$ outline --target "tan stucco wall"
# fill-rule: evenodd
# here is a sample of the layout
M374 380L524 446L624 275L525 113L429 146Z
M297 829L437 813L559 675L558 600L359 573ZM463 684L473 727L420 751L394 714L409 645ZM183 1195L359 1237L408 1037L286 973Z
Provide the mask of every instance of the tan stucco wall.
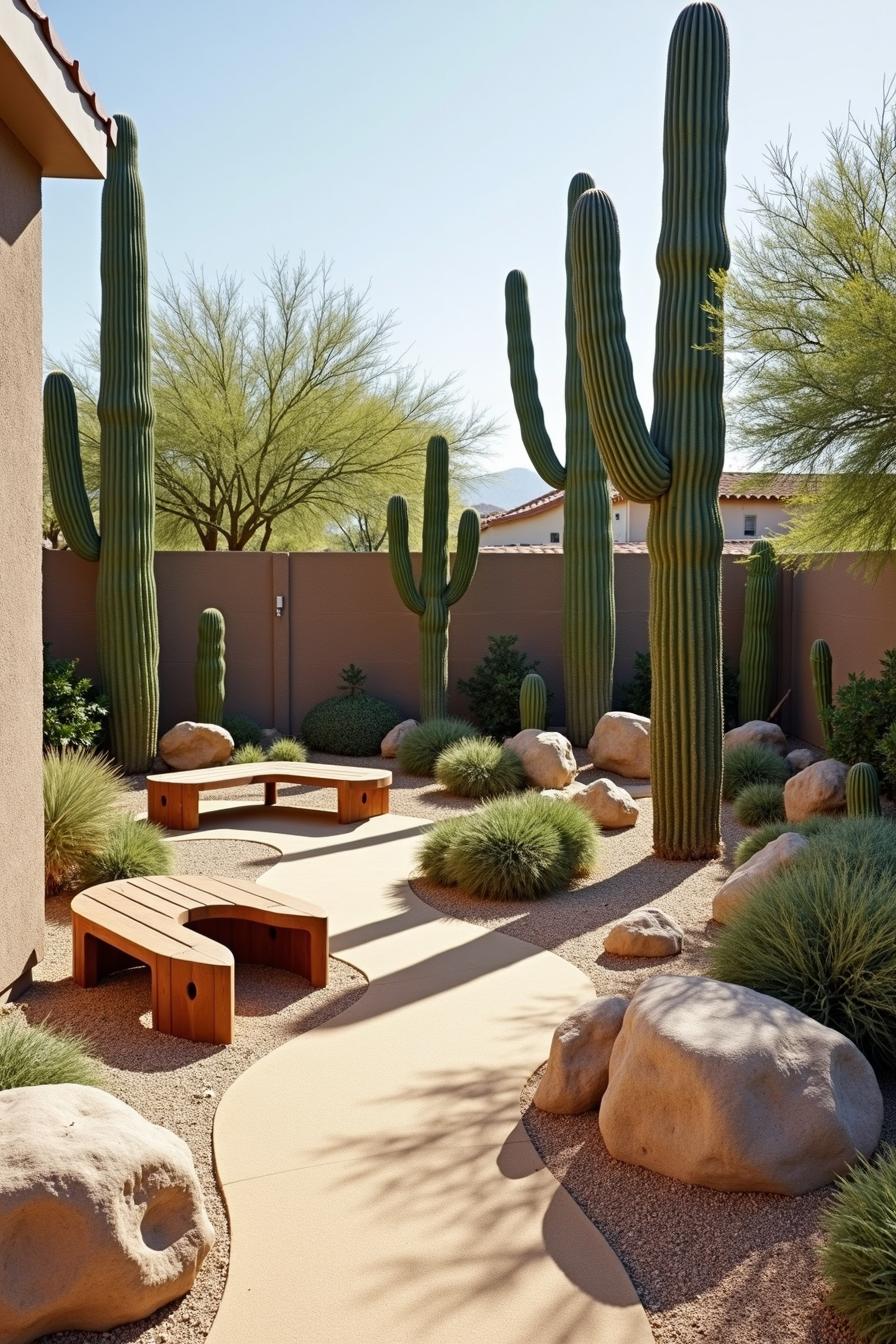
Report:
M0 1001L43 954L43 826L41 780L41 405L42 344L41 339L41 187L39 167L0 121L0 311L3 322L0 356L0 576L0 684L3 702L0 725Z
M564 509L562 502L552 508L534 516L511 519L492 525L482 533L481 544L484 548L505 545L551 545L551 533L558 533L563 543ZM760 501L722 500L720 506L725 539L730 540L743 539L745 515L756 515L756 537L782 532L790 515L782 505ZM623 501L613 505L613 523L614 539L619 542L641 542L646 541L650 504Z
M562 503L530 517L521 517L492 525L481 534L481 546L485 548L494 546L515 545L541 545L558 544L551 541L551 533L559 533L561 544L563 539L564 511Z

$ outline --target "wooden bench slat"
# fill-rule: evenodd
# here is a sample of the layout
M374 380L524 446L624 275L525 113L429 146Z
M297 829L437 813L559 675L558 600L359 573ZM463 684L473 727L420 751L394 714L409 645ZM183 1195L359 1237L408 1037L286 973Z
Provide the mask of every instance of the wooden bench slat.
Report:
M96 923L114 921L114 927L133 940L137 938L146 939L149 950L169 956L190 957L201 960L204 955L210 964L226 962L227 958L220 955L225 949L196 931L134 899L113 892L103 896L91 895L89 902L78 903L77 912L86 916ZM76 909L74 900L71 909Z

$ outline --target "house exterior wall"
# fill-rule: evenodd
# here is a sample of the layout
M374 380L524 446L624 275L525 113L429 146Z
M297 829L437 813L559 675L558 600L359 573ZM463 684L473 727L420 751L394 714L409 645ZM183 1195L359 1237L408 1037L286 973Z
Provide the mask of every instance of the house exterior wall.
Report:
M3 712L0 716L0 974L0 1002L24 986L43 951L43 817L41 775L42 727L41 573L41 504L42 482L41 411L42 342L41 283L41 169L0 120L0 310L3 314L3 336L0 346L0 514L0 683L3 689Z
M553 507L530 517L514 518L492 525L481 534L480 542L482 548L511 545L527 545L544 546L558 543L551 540L552 533L558 534L560 545L563 541L564 509L561 502Z
M561 544L563 539L564 509L562 502L552 508L530 517L513 518L490 525L482 535L481 544L484 548L505 545L551 545L551 533L559 533ZM783 505L768 501L720 500L720 509L726 541L745 538L745 518L749 515L755 517L755 537L766 536L781 532L790 514ZM612 505L614 540L618 542L642 542L646 540L650 505L631 501L621 501Z

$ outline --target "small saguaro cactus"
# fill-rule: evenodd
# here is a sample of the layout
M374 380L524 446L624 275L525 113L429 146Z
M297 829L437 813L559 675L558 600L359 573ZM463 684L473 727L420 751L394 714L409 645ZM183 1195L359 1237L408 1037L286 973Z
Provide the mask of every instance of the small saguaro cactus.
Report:
M419 616L420 646L420 709L423 720L446 716L448 674L448 632L451 606L464 595L475 573L478 559L480 520L476 510L465 508L460 519L454 569L449 575L448 527L449 505L449 451L447 441L441 436L433 436L427 445L421 566L419 586L415 581L408 541L408 512L406 499L400 495L390 498L387 513L390 567L399 594L406 607Z
M831 737L831 716L833 704L832 665L832 657L830 647L824 639L816 639L810 649L809 659L817 714L821 725L824 738L825 749L830 753L832 748Z
M521 729L536 729L541 731L545 728L547 709L547 688L543 679L537 672L528 672L521 683L519 700Z
M764 720L770 712L774 690L775 658L775 614L777 591L777 571L774 549L769 541L760 539L753 544L748 563L745 597L744 619L739 672L739 723L755 720Z
M99 562L96 602L100 680L109 699L112 755L127 772L143 770L156 753L159 697L158 676L159 645L154 560L155 496L148 273L144 200L137 168L137 135L130 118L116 116L117 140L109 146L101 206L101 249L100 380L97 412L100 429L100 534L96 529L84 484L74 390L64 373L50 373L44 386L45 450L53 504L67 542L82 558Z
M704 308L714 297L710 271L725 271L730 259L724 216L729 50L725 22L713 3L693 3L684 8L674 26L668 55L664 131L662 221L657 254L660 288L656 333L653 419L648 431L635 388L621 296L619 228L613 203L603 191L591 189L579 196L571 222L573 293L582 374L594 436L614 484L631 500L651 503L647 543L651 559L650 644L653 671L651 743L655 850L660 857L694 859L716 856L719 850L722 761L721 561L723 536L717 492L724 458L723 361L709 349L709 322Z
M881 815L879 776L874 768L870 763L861 762L853 765L847 774L846 791L847 814L851 817Z
M588 742L599 718L611 708L615 643L614 546L609 485L589 421L576 338L576 323L572 292L569 225L578 196L595 185L590 175L580 172L571 179L567 199L566 276L566 463L561 465L547 430L538 391L526 278L520 270L510 271L505 282L505 313L512 394L523 441L532 464L549 486L564 490L563 659L567 730L572 741L580 746Z
M220 724L223 716L226 668L225 657L225 621L222 613L216 608L207 608L200 615L198 629L198 639L195 669L195 691L197 720L205 723Z

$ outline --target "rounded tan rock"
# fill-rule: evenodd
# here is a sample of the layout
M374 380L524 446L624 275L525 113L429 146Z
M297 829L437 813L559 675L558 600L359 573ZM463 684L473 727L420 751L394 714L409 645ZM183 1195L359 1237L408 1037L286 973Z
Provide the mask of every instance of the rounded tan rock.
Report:
M729 730L724 736L724 749L728 750L734 747L745 745L758 746L773 750L783 757L787 751L786 735L777 723L758 720L753 720Z
M566 737L556 731L540 731L534 728L523 730L505 742L505 746L519 757L528 781L543 790L562 790L574 781L578 768L572 746Z
M572 800L588 814L595 823L605 829L624 829L636 825L640 815L640 810L629 792L609 779L600 778L574 794Z
M227 763L234 750L234 742L230 733L218 725L183 720L166 732L159 741L159 754L168 766L177 770L200 769Z
M623 995L606 995L589 1002L571 1014L555 1030L546 1067L533 1098L534 1105L547 1112L571 1115L584 1113L597 1107L607 1086L610 1055L629 1001Z
M621 775L625 778L646 779L650 778L650 718L624 711L610 711L602 716L598 722L587 748L589 757L596 767Z
M682 951L684 934L680 925L664 911L656 907L643 907L630 912L612 926L604 940L604 950L611 955L637 957L659 957L675 955Z
M758 890L781 868L787 866L808 848L809 841L797 832L786 832L767 844L735 870L717 891L713 899L713 919L723 925L729 923L752 899Z
M396 725L384 736L381 744L380 753L382 757L390 759L397 757L398 748L403 738L412 730L418 726L418 722L410 717Z
M844 812L846 808L846 783L848 768L844 763L831 759L824 759L808 766L786 781L784 788L784 801L786 820L791 821L801 821L815 815Z

